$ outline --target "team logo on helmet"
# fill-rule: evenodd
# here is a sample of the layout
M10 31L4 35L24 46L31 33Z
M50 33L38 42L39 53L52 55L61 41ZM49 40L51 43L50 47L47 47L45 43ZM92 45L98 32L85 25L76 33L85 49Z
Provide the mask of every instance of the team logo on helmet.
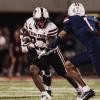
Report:
M69 6L68 11L68 15L71 16L77 15L82 16L86 15L85 14L85 11L84 6L80 3L73 3Z

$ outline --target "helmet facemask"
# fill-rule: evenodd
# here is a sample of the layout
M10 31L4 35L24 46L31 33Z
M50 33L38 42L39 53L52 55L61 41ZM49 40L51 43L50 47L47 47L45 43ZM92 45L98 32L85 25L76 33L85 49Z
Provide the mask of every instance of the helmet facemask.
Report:
M40 28L43 28L41 29L45 28L48 22L48 19L46 19L43 17L39 18L37 18L35 19L36 25L37 26Z
M45 28L49 21L49 15L47 9L46 9L42 7L37 7L33 13L33 17L35 21L36 25L38 28L43 28L41 29Z

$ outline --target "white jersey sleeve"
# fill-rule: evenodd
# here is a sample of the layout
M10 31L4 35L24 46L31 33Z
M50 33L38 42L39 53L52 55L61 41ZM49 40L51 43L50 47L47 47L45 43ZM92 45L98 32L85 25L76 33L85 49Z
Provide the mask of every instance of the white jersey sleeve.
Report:
M49 29L48 34L48 36L57 36L58 32L58 29L56 25L52 22L50 22L48 26L48 31Z
M32 17L26 20L25 24L24 25L22 29L20 29L20 40L21 40L21 48L23 53L24 52L24 53L29 50L28 49L27 46L29 46L31 40L29 42L26 42L27 38L29 38L30 39L29 33L28 33L28 30L29 30L31 24L31 21L32 21ZM27 32L25 33L26 30ZM27 34L26 33L27 33ZM26 42L26 43L25 43Z
M28 31L30 27L31 23L32 19L33 20L31 16L30 18L25 21L27 22L25 22L23 27L20 29L20 33L23 35L25 34L23 34L25 30Z
M28 19L27 19L24 25L24 29L29 30L31 26L32 21L33 23L33 18L31 17Z

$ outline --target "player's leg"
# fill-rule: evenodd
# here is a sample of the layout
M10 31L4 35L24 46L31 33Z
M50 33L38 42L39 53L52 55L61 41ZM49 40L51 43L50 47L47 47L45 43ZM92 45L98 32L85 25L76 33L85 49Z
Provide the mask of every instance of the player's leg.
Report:
M83 100L87 100L87 98L90 98L90 97L94 96L94 91L89 88L89 86L86 85L86 83L83 80L79 71L78 70L70 61L66 61L66 63L65 63L65 68L69 76L72 77L82 87L82 91L84 92L82 93L83 95L81 95L81 98L85 98ZM62 61L65 61L63 60L63 56L62 56L60 51L59 48L57 49L58 53L62 60ZM87 53L85 53L85 56L87 56L89 58L88 56ZM85 58L82 55L81 57ZM86 59L82 60L85 61ZM80 57L80 56L79 56ZM81 58L80 59L81 59ZM88 59L87 60L88 60Z
M37 65L31 65L30 68L31 75L34 82L36 86L39 90L41 92L42 96L41 100L48 100L46 99L51 100L51 96L49 95L45 89L41 78L39 74L40 70Z
M67 70L69 75L71 76L69 77L73 77L78 83L82 88L83 92L83 94L81 96L82 100L87 100L95 95L94 91L90 88L89 89L89 85L88 87L85 82L83 80L80 73L76 67L69 61L66 61L65 66Z
M75 88L78 98L79 98L82 93L82 87L79 85L77 83L73 78L68 75L62 75L62 77L63 77Z
M42 71L43 81L46 91L51 95L52 91L51 90L51 85L52 79L50 69L49 68L47 69Z
M74 79L69 76L68 76L67 72L64 67L64 60L62 61L61 59L63 58L59 58L62 56L59 57L58 53L57 52L52 54L51 53L49 60L52 66L58 74L62 76L69 81L69 82L76 90L76 92L81 92L81 88L79 86L75 80L74 82ZM52 59L52 60L51 61L51 59Z
M71 77L76 80L79 84L79 85L83 87L86 86L85 82L83 80L79 71L70 61L66 61L65 65L65 69L66 68L69 75Z
M80 66L86 64L86 63L90 63L91 61L90 56L89 58L88 53L89 52L85 51L81 53L76 55L73 57L71 57L69 58L70 62L71 62L76 66L79 68Z
M34 82L36 86L39 90L41 92L42 96L41 100L48 100L46 99L51 100L51 96L49 95L45 89L44 85L41 78L39 74L40 74L40 72L42 69L42 64L40 59L38 59L38 56L35 50L33 49L34 50L30 50L28 54L28 58L30 61L30 71L33 81Z
M39 75L40 70L37 65L34 65L34 64L30 66L30 70L32 78L35 84L41 92L44 91L45 91L43 84L42 83L41 85L42 81Z

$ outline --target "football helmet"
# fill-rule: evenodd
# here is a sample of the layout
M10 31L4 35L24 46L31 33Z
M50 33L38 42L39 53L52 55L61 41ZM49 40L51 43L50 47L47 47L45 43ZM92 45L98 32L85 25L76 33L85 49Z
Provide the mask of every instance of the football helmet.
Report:
M74 2L76 3L73 3L69 6L68 11L68 15L71 16L77 15L82 16L83 16L85 15L85 11L84 6L80 3Z
M45 28L45 27L49 21L49 14L46 8L41 7L37 7L37 9L36 7L33 13L33 17L36 23L36 27L37 26L40 28Z

